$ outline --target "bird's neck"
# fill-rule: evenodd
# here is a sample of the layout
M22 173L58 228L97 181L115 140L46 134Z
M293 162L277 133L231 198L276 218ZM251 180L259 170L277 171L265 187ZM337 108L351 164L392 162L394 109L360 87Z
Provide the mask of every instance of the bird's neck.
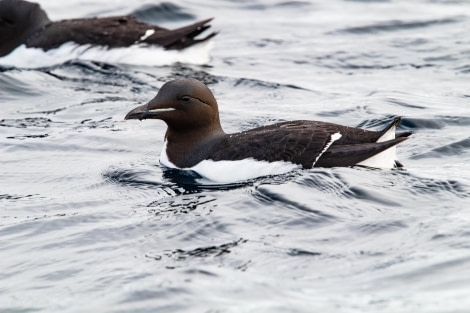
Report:
M169 128L165 136L167 153L168 159L174 164L181 168L192 167L207 156L210 152L210 147L221 139L226 135L222 128L221 127L214 129L202 129L187 131L189 130L174 130Z
M176 128L169 126L165 135L165 139L169 142L176 144L196 144L211 137L225 134L220 124L216 124L205 127L191 128Z

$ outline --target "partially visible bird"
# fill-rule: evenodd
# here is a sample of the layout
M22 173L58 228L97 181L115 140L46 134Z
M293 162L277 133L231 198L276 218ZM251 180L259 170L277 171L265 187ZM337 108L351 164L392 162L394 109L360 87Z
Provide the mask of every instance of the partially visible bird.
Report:
M170 30L154 25L138 21L136 17L131 15L125 16L103 17L72 19L56 21L51 21L44 10L38 4L22 0L0 0L0 57L5 56L23 44L28 48L39 48L45 51L57 48L66 43L71 42L81 45L103 46L111 49L143 44L160 46L166 49L180 50L212 38L217 33L213 32L200 39L195 38L210 27L209 22L213 19L207 19L176 29Z

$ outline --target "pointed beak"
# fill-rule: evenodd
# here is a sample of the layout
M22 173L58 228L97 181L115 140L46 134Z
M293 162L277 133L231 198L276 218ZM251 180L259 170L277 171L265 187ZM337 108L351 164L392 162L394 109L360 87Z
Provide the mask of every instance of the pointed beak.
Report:
M146 104L141 106L137 107L129 112L127 114L124 119L126 120L133 119L137 119L141 120L151 118L159 118L158 115L162 113L171 111L175 110L174 108L170 108L150 109L149 111L148 104Z

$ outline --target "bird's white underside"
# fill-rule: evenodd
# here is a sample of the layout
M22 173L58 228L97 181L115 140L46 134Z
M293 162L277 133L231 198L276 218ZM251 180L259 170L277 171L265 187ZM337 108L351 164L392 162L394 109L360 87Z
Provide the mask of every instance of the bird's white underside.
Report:
M169 160L166 152L167 142L165 141L160 157L160 163L166 167L171 168L176 168L184 170L191 170L196 172L204 179L199 182L204 182L208 181L214 183L232 183L249 180L258 177L283 174L300 168L300 165L295 164L288 162L278 161L274 162L260 161L250 158L241 160L229 161L224 160L222 161L204 160L192 167L188 168L179 168Z

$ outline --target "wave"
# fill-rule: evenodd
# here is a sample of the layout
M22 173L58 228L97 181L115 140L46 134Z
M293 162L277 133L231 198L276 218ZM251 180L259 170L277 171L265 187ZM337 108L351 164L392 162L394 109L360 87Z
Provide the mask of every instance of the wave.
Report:
M140 21L148 23L157 25L157 23L160 24L165 21L177 21L195 19L195 15L188 13L178 5L168 2L163 2L158 4L146 4L135 10L130 14L137 17Z
M382 32L398 31L419 28L423 28L433 26L455 23L457 23L461 20L459 17L453 18L435 19L423 21L410 21L394 20L380 23L376 23L369 25L355 27L351 27L347 28L337 31L337 33L367 34Z
M437 158L442 158L446 156L451 156L460 155L468 152L470 147L470 137L465 139L461 140L450 143L433 149L424 153L412 156L411 159Z

